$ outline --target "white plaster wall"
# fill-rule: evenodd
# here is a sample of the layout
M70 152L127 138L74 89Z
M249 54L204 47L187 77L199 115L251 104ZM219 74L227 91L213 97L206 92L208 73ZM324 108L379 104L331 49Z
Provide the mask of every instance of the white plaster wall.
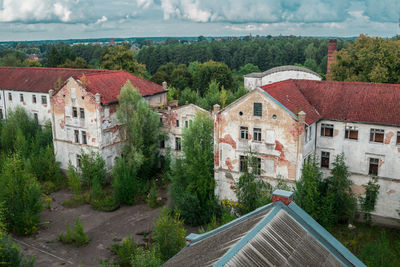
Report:
M19 106L24 107L28 114L29 114L33 117L35 112L38 114L38 122L42 125L46 123L46 121L50 121L51 114L50 107L49 95L47 94L35 92L18 91L6 90L0 90L1 98L0 103L0 107L3 111L3 116L7 117L9 112ZM42 104L42 99L41 101L42 95L46 97L47 104ZM22 103L20 100L20 94L24 95L23 96L24 100ZM37 96L36 97L36 103L33 103L33 95ZM9 92L12 96L12 101L9 100Z
M262 77L257 78L255 77L244 77L244 87L247 89L252 90L255 88L265 85L289 79L296 79L317 80L321 80L321 77L318 76L311 73L300 71L290 70L286 71L281 71L269 74Z
M304 145L303 154L303 158L307 157L309 155L313 155L315 151L315 149L316 141L315 143L316 137L316 122L310 124L308 128L309 134L308 132L309 138L304 138Z
M228 108L220 112L218 118L214 118L215 126L214 132L215 166L216 193L219 199L230 199L235 201L236 197L233 188L234 183L237 182L240 176L240 155L246 155L250 149L257 157L261 158L261 173L260 178L270 182L274 180L278 174L289 182L294 182L300 169L299 167L302 160L302 156L297 154L298 148L298 124L297 120L284 110L284 109L261 92L257 90L248 94ZM253 106L254 102L261 102L263 110L262 117L253 116ZM249 131L249 140L244 140L240 139L240 126L248 127ZM261 142L253 140L253 128L261 128L262 134L262 138ZM269 130L273 132L272 138L267 138ZM277 119L272 119L273 115L277 115ZM240 111L244 114L242 116L238 115Z
M297 71L282 71L278 72L275 72L263 77L262 78L261 84L263 85L270 84L276 82L283 81L289 79L295 79L316 80L321 80L321 78L320 77L313 74L307 72Z
M400 146L396 146L396 141L397 131L400 131L400 127L395 127L357 123L347 123L347 125L353 125L359 127L358 140L354 140L344 139L346 122L341 122L324 120L318 123L316 156L321 157L321 151L330 152L330 169L333 168L332 163L337 154L344 153L349 170L352 174L350 178L354 182L353 191L358 195L363 195L365 191L362 185L367 184L370 179L368 175L369 165L369 157L379 158L382 161L378 171L378 182L381 187L375 212L373 214L384 217L393 218L399 218L396 209L399 209L400 189ZM370 141L370 128L385 129L385 138L384 143L375 143ZM334 124L334 137L326 137L320 136L320 131L321 123ZM330 175L330 170L324 170L325 176Z

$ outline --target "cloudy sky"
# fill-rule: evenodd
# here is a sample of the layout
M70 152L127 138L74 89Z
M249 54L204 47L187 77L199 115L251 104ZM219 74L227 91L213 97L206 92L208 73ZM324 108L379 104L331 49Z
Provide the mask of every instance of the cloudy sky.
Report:
M400 0L113 0L0 0L0 40L27 40L116 37L171 36L238 36L250 34L271 35L332 36L358 36L361 32L374 36L390 37L396 34L400 34L399 19L400 13Z

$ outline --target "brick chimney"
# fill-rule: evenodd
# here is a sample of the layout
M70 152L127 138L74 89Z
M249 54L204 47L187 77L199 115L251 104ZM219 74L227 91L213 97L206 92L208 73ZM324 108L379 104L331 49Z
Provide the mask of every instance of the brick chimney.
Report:
M293 192L288 191L284 190L280 190L278 189L274 191L272 197L272 202L275 202L280 201L284 203L287 206L292 202L293 198Z
M329 42L328 53L327 70L327 75L326 73L327 80L331 79L330 76L330 70L331 64L335 63L336 61L336 57L335 53L337 49L337 40L335 39L330 39Z

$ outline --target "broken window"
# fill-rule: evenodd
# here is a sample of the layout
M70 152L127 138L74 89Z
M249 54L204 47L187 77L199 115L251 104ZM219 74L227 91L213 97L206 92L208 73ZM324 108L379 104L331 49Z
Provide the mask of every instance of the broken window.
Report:
M34 113L34 118L37 123L38 121L38 113Z
M87 138L86 131L82 131L82 142L83 144L87 144Z
M256 175L261 175L261 158L256 158L256 162L255 166L256 170L255 168L254 172Z
M248 127L240 127L240 138L242 139L246 139L247 141L248 137Z
M382 129L371 129L370 132L370 141L373 142L383 143L384 139L384 130Z
M85 115L84 108L80 108L80 118L83 119L85 118Z
M3 111L4 110L0 109L0 119L2 120L4 118L3 115Z
M78 108L74 107L72 109L72 116L75 118L77 118L78 114L77 116L77 109Z
M262 116L262 103L254 103L254 116Z
M47 98L44 94L42 97L41 95L41 100L42 104L47 104Z
M254 128L253 131L253 140L256 141L261 141L261 129L259 128Z
M243 172L247 171L247 157L244 156L240 156L240 172Z
M329 162L330 156L330 152L328 152L322 151L321 154L321 167L324 168L329 168Z
M345 129L345 139L359 140L358 139L358 129L354 126L346 126Z
M396 145L400 145L400 131L397 131L397 134Z
M333 135L334 125L332 124L326 124L322 123L321 126L321 136L333 137Z
M179 120L176 120L176 127L179 127Z
M377 158L370 158L369 161L369 170L368 174L370 175L373 175L378 176L379 159Z
M160 148L165 148L165 140L161 140L160 143Z
M175 150L180 151L181 149L181 139L180 137L176 137L175 140Z
M24 102L24 95L22 94L20 94L20 102Z
M75 143L79 143L79 131L78 130L74 130L75 139Z
M12 94L10 93L9 92L8 97L9 101L12 101Z
M78 169L81 165L81 157L78 153L76 156L76 162Z
M188 121L185 121L185 127L188 128L189 126L189 125Z
M35 103L33 104L37 103L36 95L32 95L32 103Z

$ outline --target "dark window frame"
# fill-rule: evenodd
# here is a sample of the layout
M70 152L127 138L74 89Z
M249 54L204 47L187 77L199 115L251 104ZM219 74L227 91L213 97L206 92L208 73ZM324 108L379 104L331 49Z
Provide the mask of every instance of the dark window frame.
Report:
M3 109L0 108L0 120L4 119Z
M44 105L48 104L47 103L47 97L44 95L42 95L41 98L41 103Z
M329 170L330 162L330 152L325 151L321 151L321 168L328 168Z
M86 131L81 131L82 139L82 144L87 144L87 135Z
M179 120L176 120L176 127L179 128Z
M79 130L74 130L74 139L75 143L79 143Z
M78 116L78 114L77 107L72 107L72 116L73 118L77 118Z
M181 142L181 138L179 137L175 137L175 150L177 151L181 151L182 148L181 145L182 147Z
M350 126L346 126L345 129L345 139L354 140L358 140L358 128Z
M396 145L400 145L400 131L397 131Z
M379 168L379 162L380 162L379 158L369 158L369 166L368 175L373 175L378 176Z
M35 104L37 103L36 95L32 95L32 103Z
M84 108L80 108L79 110L80 114L80 118L83 119L85 118L85 113Z
M331 124L322 123L321 126L321 133L320 131L321 136L328 137L333 137L334 127L334 126L335 125Z
M247 170L247 157L242 155L240 155L239 162L240 163L239 166L239 171L242 172L246 172Z
M370 131L370 142L379 143L384 143L384 139L385 131L384 129L371 128Z
M261 142L262 138L262 129L260 128L253 128L253 141Z
M8 94L8 100L11 101L12 101L12 94L10 91Z
M256 102L254 102L253 105L253 115L256 116L261 117L262 115L262 103Z
M242 126L240 126L240 139L244 140L248 140L248 127Z
M20 93L20 102L24 102L24 97L23 93Z

